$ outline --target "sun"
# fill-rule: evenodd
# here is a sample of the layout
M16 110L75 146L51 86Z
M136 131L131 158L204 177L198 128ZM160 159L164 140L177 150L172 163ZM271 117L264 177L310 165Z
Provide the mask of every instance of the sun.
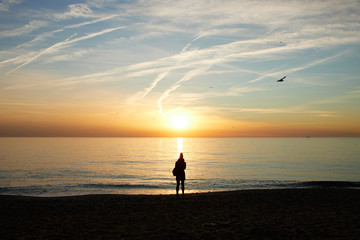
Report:
M187 116L181 115L173 115L171 119L171 123L172 127L179 130L187 128L189 125L189 120Z

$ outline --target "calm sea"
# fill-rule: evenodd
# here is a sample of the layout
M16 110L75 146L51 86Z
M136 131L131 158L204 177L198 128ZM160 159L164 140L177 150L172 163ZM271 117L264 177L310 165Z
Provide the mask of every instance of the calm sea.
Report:
M183 152L187 163L186 176L186 192L201 192L227 190L331 186L342 187L360 187L360 138L0 138L0 194L9 194L39 196L58 196L94 194L173 194L175 190L175 182L172 171L179 152Z

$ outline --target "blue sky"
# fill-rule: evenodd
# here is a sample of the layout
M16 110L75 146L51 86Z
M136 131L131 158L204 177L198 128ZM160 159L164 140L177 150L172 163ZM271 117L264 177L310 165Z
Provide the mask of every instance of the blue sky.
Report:
M360 130L360 68L360 1L151 1L126 1L104 0L72 1L3 0L0 4L0 108L1 135L50 135L83 135L86 131L89 135L140 136L300 136L306 135L325 136L360 136ZM190 121L188 132L171 129L171 116L184 115ZM283 84L275 81L283 76L287 76Z

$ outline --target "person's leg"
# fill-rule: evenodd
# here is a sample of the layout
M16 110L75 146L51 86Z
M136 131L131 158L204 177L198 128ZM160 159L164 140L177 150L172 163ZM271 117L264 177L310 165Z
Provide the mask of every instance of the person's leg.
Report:
M177 179L176 182L177 180L176 191L176 195L178 195L179 190L180 180Z
M184 184L185 180L183 180L181 181L182 191L182 195L184 195L184 191L185 189Z

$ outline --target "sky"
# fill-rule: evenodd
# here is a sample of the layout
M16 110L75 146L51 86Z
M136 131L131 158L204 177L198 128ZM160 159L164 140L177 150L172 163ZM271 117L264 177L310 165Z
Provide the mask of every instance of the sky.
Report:
M360 0L249 1L225 0L165 0L118 1L114 0L53 1L45 0L3 0L0 4L0 136L27 137L266 137L360 137ZM285 76L284 82L276 81Z

